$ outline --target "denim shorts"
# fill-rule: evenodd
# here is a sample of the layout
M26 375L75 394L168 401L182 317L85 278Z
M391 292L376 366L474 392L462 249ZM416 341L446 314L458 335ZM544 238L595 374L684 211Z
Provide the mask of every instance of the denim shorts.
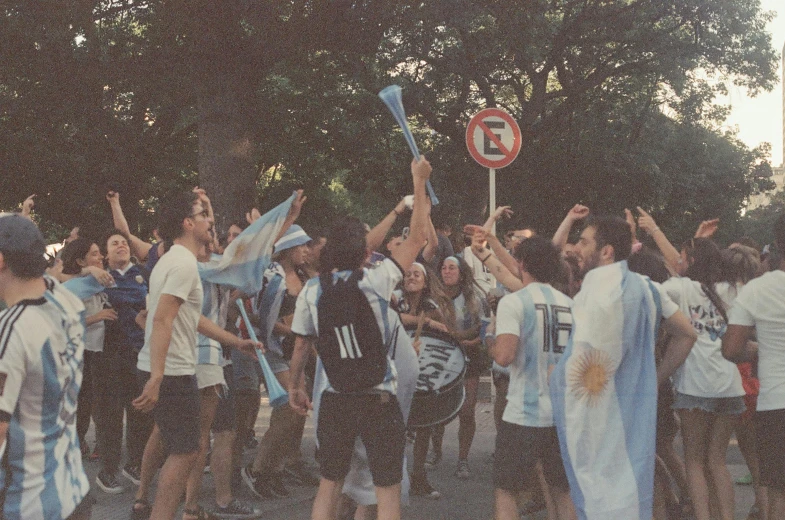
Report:
M290 370L290 365L288 361L280 354L276 352L271 349L267 349L264 354L264 358L265 357L273 373L276 374Z
M675 400L672 406L673 409L694 410L696 409L711 413L726 415L740 415L745 411L746 407L743 396L731 397L701 397L693 396L676 392Z

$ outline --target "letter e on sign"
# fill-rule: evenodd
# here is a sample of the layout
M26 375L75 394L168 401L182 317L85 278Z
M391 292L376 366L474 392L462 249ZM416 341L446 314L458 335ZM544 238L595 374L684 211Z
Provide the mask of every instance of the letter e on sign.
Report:
M507 166L517 157L521 147L521 133L518 125L511 115L501 109L489 108L481 111L472 117L467 128L466 137L467 148L472 157L481 165L488 168L497 169Z

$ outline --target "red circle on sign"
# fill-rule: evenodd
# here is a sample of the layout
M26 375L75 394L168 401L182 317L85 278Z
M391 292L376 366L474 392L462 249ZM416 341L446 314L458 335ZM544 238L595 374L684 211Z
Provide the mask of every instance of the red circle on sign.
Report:
M466 142L469 153L483 167L498 169L509 165L517 156L521 148L521 132L517 123L511 115L501 109L493 108L487 108L474 115L467 126L466 137ZM482 148L478 147L477 141L481 138L484 143Z

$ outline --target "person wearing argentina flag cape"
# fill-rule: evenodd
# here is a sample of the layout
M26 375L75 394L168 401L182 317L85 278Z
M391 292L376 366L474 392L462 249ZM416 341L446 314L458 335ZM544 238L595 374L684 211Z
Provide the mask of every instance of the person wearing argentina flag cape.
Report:
M581 290L574 299L572 334L565 351L551 375L550 385L554 419L558 433L563 460L578 518L584 520L633 519L648 520L652 517L656 422L657 383L669 377L686 358L697 337L689 321L661 288L647 278L629 271L626 260L631 251L632 239L630 228L625 220L615 217L591 217L576 246L576 253L584 278ZM654 348L657 330L661 320L673 339L660 366L655 366Z

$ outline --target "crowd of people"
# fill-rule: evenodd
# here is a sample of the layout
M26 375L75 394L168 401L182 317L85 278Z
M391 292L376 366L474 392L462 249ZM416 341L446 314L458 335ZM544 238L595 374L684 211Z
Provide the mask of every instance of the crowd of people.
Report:
M198 188L161 199L154 242L133 235L116 191L105 194L114 226L75 228L55 258L46 259L46 245L31 216L35 198L25 200L20 213L0 216L0 382L1 490L3 519L87 520L93 503L83 461L100 464L94 492L114 494L136 487L131 519L173 519L182 503L182 520L261 517L259 507L235 498L242 485L260 500L288 497L290 484L317 486L312 519L397 519L406 500L440 499L427 474L442 463L445 423L458 417L457 479L470 479L479 376L490 371L495 388L494 518L510 520L543 507L550 519L734 519L734 491L725 456L734 432L749 469L756 496L750 518L785 519L785 384L785 258L785 215L776 220L775 243L763 248L744 237L722 249L711 239L720 223L705 220L690 240L675 248L646 211L608 217L576 204L549 239L526 227L497 237L494 226L512 214L509 207L496 208L483 225L468 224L457 234L434 214L426 189L432 166L423 157L411 164L413 196L405 197L374 227L346 215L321 234L295 224L307 198L299 191L264 216L254 209L219 235L208 193ZM419 356L434 337L461 353L462 400L453 414L423 426L408 421L415 394L425 393ZM261 440L254 433L263 385L287 390L289 402L274 408ZM316 427L318 472L307 463L300 446L309 412ZM203 508L200 488L207 465L216 485L213 505ZM684 444L683 459L673 445L679 430ZM92 451L85 436L93 423L96 435ZM241 463L246 450L256 450L250 465ZM411 463L405 457L407 439L413 442ZM260 361L270 368L267 381Z

